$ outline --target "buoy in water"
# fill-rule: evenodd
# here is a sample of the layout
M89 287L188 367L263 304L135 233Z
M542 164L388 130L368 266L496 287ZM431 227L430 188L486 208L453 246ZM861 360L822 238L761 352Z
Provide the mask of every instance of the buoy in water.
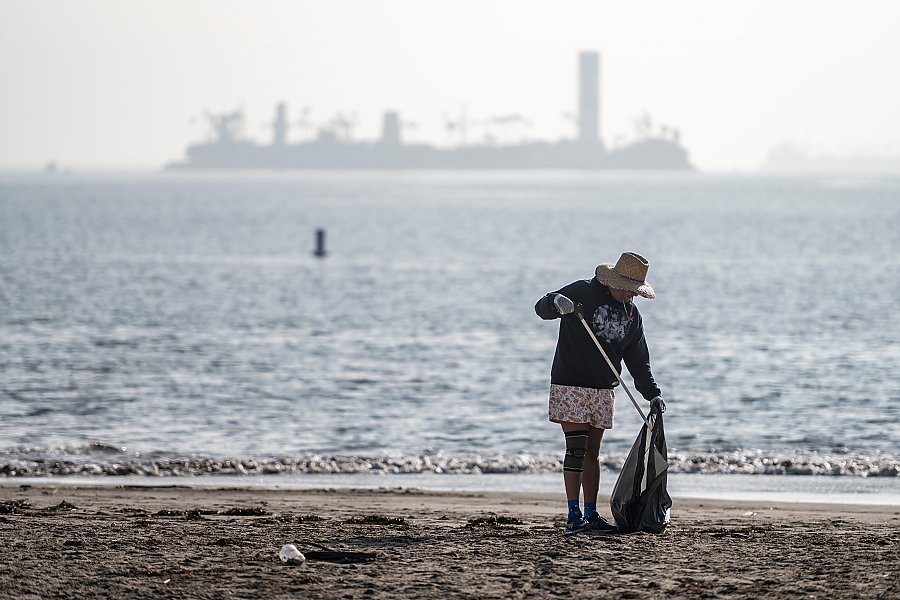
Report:
M325 230L321 228L316 230L316 247L314 253L315 257L325 257L327 253L325 249Z

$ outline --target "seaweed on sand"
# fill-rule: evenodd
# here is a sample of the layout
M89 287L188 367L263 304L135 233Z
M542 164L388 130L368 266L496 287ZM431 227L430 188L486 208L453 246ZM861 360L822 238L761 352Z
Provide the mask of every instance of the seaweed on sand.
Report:
M13 500L11 501L0 501L0 514L25 514L23 513L31 508L30 502L23 500Z
M400 517L387 517L380 515L368 515L364 516L356 516L352 517L346 521L347 524L360 525L380 525L393 526L408 527L408 524L404 518Z
M520 519L513 517L492 515L485 517L481 517L470 519L467 523L466 527L469 528L481 527L498 528L508 527L516 525L522 525L522 521Z

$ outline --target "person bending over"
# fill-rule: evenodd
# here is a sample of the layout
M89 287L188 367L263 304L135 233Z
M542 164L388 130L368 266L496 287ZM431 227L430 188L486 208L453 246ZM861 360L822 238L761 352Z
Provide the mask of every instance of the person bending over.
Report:
M616 264L597 265L594 278L574 282L544 296L534 305L537 315L546 320L561 318L557 345L552 365L549 401L549 421L560 424L565 437L564 481L568 502L568 514L565 533L614 533L617 529L597 512L596 506L600 477L599 451L604 431L613 427L614 391L618 381L575 314L576 305L581 304L585 318L612 363L620 374L622 359L634 379L636 388L647 401L659 400L663 407L661 392L652 376L649 354L640 313L632 300L637 295L650 299L655 298L655 292L646 280L649 262L635 253L627 252L622 254ZM581 489L584 493L584 513L578 508Z

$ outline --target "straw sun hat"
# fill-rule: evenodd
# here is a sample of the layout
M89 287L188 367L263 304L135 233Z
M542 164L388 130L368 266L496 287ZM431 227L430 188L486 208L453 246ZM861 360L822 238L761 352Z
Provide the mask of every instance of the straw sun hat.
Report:
M646 277L649 267L648 261L638 254L627 252L622 254L615 265L607 264L602 264L596 267L595 273L599 282L610 287L629 291L652 300L656 295L653 289L646 281Z

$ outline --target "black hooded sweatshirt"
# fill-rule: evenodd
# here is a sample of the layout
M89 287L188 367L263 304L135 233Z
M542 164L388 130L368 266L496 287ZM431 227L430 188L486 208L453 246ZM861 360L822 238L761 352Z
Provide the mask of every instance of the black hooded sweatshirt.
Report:
M636 388L647 401L661 394L651 373L649 352L644 335L641 314L631 301L625 305L613 298L608 287L602 284L595 278L577 281L544 296L535 305L536 314L547 321L561 317L553 301L556 294L562 294L583 307L585 318L612 363L620 374L622 359L635 381ZM574 313L561 318L558 341L551 371L551 384L602 389L611 389L618 385L617 379Z

